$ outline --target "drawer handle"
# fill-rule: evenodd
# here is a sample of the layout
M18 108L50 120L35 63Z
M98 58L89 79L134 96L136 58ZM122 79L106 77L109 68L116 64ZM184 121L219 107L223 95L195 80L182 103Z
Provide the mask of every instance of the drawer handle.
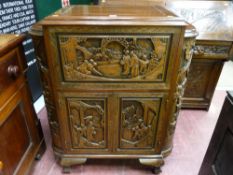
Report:
M10 75L10 76L15 78L16 77L18 76L19 72L19 67L16 65L10 65L9 67L8 65L7 73L8 71L8 75Z
M4 162L0 161L0 174L3 170L3 163Z

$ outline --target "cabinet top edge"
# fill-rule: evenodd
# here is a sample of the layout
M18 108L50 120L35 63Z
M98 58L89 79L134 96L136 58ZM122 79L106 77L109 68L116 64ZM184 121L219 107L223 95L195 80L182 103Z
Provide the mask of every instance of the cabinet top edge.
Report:
M188 24L181 18L176 15L165 8L161 6L148 6L141 8L137 6L103 6L81 5L73 5L59 10L44 19L41 23L43 25L61 25L65 24L70 25L98 25L115 26L113 25L122 26L134 26L132 25L141 26L145 25L158 26L158 25L165 26L187 26Z
M0 34L0 56L4 54L4 53L8 51L17 45L25 39L25 35L11 34Z

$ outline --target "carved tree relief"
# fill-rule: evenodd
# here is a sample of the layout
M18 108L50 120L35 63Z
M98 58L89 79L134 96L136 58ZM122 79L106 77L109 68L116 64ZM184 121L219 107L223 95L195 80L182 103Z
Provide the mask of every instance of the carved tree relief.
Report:
M70 120L70 125L72 136L73 147L76 148L104 148L106 147L105 128L105 101L103 100L86 100L68 99L69 116Z
M155 137L155 129L156 129L159 112L159 108L160 102L157 98L157 100L139 99L135 100L129 99L124 99L122 100L121 111L121 117L120 144L120 148L152 148L154 147Z
M62 67L64 74L64 79L67 81L75 81L84 79L87 80L126 80L149 80L151 81L162 80L165 75L166 67L166 63L168 59L170 36L135 37L100 37L85 37L74 35L59 35L60 57L62 61Z

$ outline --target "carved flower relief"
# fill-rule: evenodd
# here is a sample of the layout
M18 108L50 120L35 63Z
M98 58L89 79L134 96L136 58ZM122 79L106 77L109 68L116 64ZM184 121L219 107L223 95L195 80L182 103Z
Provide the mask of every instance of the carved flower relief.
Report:
M81 73L83 75L111 78L132 78L140 76L144 76L148 73L155 71L154 69L161 64L164 64L164 61L161 63L161 59L165 60L167 55L167 49L169 41L169 37L153 38L116 38L88 38L82 39L78 37L70 37L60 36L60 41L61 53L61 57L64 63L63 65L65 76L71 79L77 77L77 73ZM66 39L61 39L65 37Z

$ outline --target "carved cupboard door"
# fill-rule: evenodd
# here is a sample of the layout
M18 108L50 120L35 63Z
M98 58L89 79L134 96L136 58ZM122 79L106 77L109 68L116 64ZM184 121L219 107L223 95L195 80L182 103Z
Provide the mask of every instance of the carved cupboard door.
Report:
M62 106L66 105L66 108L61 108L61 115L69 116L63 120L62 123L66 123L62 127L67 131L65 136L64 136L66 144L68 150L72 150L79 153L85 152L86 153L91 153L95 152L102 153L109 151L109 136L108 131L109 133L108 124L111 120L111 116L109 113L109 108L110 108L108 103L109 99L106 94L98 93L100 94L92 93L63 93L60 98L62 102L61 103Z
M120 115L120 148L153 148L155 140L154 134L155 132L158 119L159 112L160 100L155 98L121 98Z
M121 93L118 98L119 104L119 113L117 113L118 127L117 125L118 131L117 129L116 151L119 153L134 153L135 150L139 154L160 152L160 147L161 139L158 134L158 130L163 129L158 126L161 126L161 122L163 122L164 118L160 117L165 112L164 108L167 95L162 93L158 94L154 93L131 93L125 94Z
M161 93L159 95L155 93L109 93L63 93L61 96L62 106L66 105L66 108L59 108L62 111L61 116L66 115L69 117L61 123L67 123L63 126L66 131L66 145L69 151L77 153L104 153L108 152L117 153L129 153L135 150L140 154L154 152L160 149L159 145L156 145L160 139L157 135L159 123L165 119L159 117L161 114L161 108L163 108L166 95Z

